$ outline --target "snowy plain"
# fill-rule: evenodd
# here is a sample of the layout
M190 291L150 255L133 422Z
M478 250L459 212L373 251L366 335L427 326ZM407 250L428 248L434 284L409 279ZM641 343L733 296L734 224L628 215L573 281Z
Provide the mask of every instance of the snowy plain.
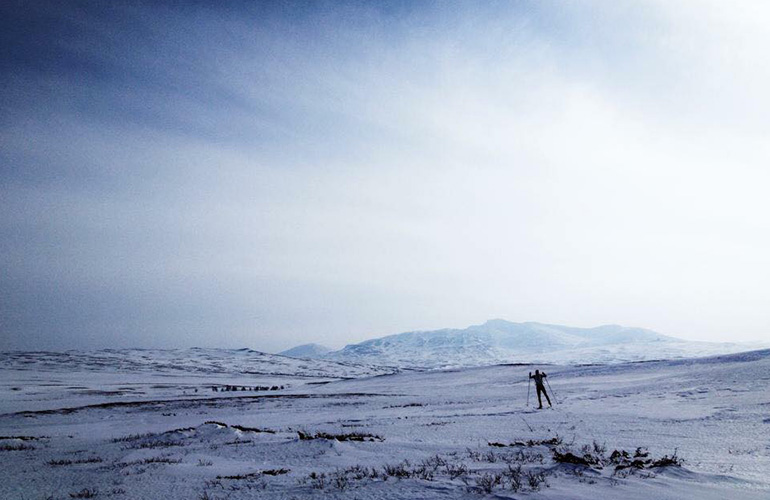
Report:
M0 484L0 499L116 498L125 499L494 498L568 499L624 498L633 499L770 499L770 350L695 359L587 366L536 366L546 372L555 397L553 409L537 410L533 389L527 402L529 365L504 365L429 372L391 372L376 368L276 357L252 351L188 350L46 354L3 353L0 359L0 389L3 399L0 421L0 459L4 480ZM654 467L654 460L675 455L683 464Z

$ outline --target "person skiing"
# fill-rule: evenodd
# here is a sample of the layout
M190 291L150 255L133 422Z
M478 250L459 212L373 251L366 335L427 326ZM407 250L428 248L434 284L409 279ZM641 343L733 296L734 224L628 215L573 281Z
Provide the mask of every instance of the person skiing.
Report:
M546 391L544 384L544 380L547 376L546 372L541 373L536 368L534 376L530 371L529 378L535 380L536 386L537 395L539 404L539 409L543 408L542 404L541 393L544 394L550 407L552 406L548 393Z

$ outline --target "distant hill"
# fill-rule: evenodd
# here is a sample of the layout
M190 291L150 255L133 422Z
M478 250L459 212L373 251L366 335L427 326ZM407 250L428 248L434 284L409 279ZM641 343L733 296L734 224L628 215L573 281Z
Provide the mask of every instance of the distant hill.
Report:
M331 352L331 349L323 345L312 343L297 346L279 353L279 355L300 358L305 358L314 359L322 357L325 354Z
M515 323L500 319L495 319L463 329L447 329L409 332L383 337L349 345L340 350L325 354L322 358L339 361L394 366L404 368L427 369L478 366L503 363L610 363L703 356L744 351L754 348L767 347L762 345L695 342L686 341L641 328L607 325L591 328L580 328L531 322Z
M0 369L71 372L86 371L91 372L195 374L226 374L236 376L284 376L310 378L354 378L395 373L398 369L317 359L298 359L247 349L192 348L188 349L109 349L86 351L40 352L0 352Z

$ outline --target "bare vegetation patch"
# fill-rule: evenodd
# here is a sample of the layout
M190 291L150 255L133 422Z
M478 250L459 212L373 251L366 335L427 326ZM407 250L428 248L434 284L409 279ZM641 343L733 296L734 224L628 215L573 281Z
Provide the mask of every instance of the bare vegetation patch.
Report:
M157 441L146 441L131 445L126 447L126 449L148 449L165 448L182 446L184 444L178 441L168 440L159 440Z
M511 443L507 444L502 443L498 442L488 442L488 445L492 447L524 447L547 446L557 446L562 444L563 440L560 436L556 435L555 437L549 439L539 440L515 441Z
M143 433L141 434L130 434L125 436L114 438L110 441L115 443L124 442L131 442L155 437L159 435L155 433Z
M343 441L367 442L384 441L383 437L371 434L355 432L338 434L332 434L321 432L317 432L314 434L306 433L298 430L299 440L308 440L321 439Z
M264 433L275 434L276 432L275 430L259 428L249 427L238 425L232 425L231 428L242 432L247 432Z
M34 450L35 448L34 446L24 443L2 443L0 446L0 451L19 451Z
M298 479L298 483L318 490L331 489L342 491L358 487L366 482L395 480L450 481L465 489L470 493L493 494L497 491L528 492L537 492L549 487L549 478L557 474L588 484L596 484L598 479L619 485L618 480L631 474L644 478L655 476L648 470L659 467L678 466L683 463L676 453L653 460L644 448L639 448L633 453L616 449L608 455L605 443L594 442L574 449L569 445L562 445L562 439L558 437L548 439L523 441L501 446L489 443L496 450L467 448L464 452L456 452L432 455L419 462L407 460L383 465L379 468L358 465L344 469L337 469L333 472L313 472L307 476ZM615 471L610 475L601 473L602 468L614 465ZM559 464L571 465L567 469L559 468Z
M102 458L98 457L90 457L86 458L73 460L66 459L58 460L50 460L46 463L51 466L65 466L79 464L86 464L99 463L103 462Z
M150 457L142 459L135 460L127 462L119 462L115 464L116 467L121 468L140 465L163 464L178 464L182 462L182 458L172 458L168 456L158 456L154 457Z
M502 484L502 474L498 473L484 473L484 474L476 478L475 482L478 488L483 492L487 494L490 494L496 486Z
M0 441L7 440L31 441L36 441L42 439L41 437L25 436L0 436Z
M509 464L503 469L493 470L473 469L462 460L469 458L474 458L481 462L498 463L498 457L493 458L485 454L467 450L465 454L453 453L445 455L436 454L416 463L406 460L396 463L383 465L380 470L376 468L357 465L346 469L337 469L332 474L313 472L309 475L298 480L298 484L309 484L311 488L320 490L331 488L343 491L368 481L409 480L434 481L442 479L461 483L460 487L466 488L470 492L488 494L497 489L509 489L513 491L536 491L548 486L547 481L548 471L539 469L531 470L523 470L521 463L515 466Z
M262 476L275 476L287 474L290 472L290 469L281 468L279 469L270 469L243 474L236 475L222 476L217 476L217 479L238 480L245 480L254 479L258 478Z
M223 445L235 445L250 444L254 444L254 441L249 440L235 439L235 440L224 442Z
M567 446L553 451L553 460L558 463L565 463L599 470L607 466L613 466L615 473L626 470L639 470L666 467L681 467L684 462L677 454L676 449L671 456L667 455L656 459L651 458L649 453L646 449L641 447L637 448L633 454L625 450L614 450L607 458L605 445L594 441L592 445L584 445L579 451L571 450Z
M98 494L98 490L94 489L85 488L77 492L69 493L69 498L95 498Z

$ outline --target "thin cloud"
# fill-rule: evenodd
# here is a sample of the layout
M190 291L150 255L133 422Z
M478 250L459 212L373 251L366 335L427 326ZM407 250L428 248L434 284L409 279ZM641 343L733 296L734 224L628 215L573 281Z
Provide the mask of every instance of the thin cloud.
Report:
M2 17L31 27L6 33L2 80L0 246L6 271L1 281L3 347L246 345L272 351L310 340L336 345L394 331L471 324L493 317L589 326L608 322L644 326L670 334L707 340L760 338L767 330L768 229L767 166L768 36L752 15L723 8L720 3L568 3L505 4L480 7L435 5L386 10L372 5L215 9L136 5L27 6Z

